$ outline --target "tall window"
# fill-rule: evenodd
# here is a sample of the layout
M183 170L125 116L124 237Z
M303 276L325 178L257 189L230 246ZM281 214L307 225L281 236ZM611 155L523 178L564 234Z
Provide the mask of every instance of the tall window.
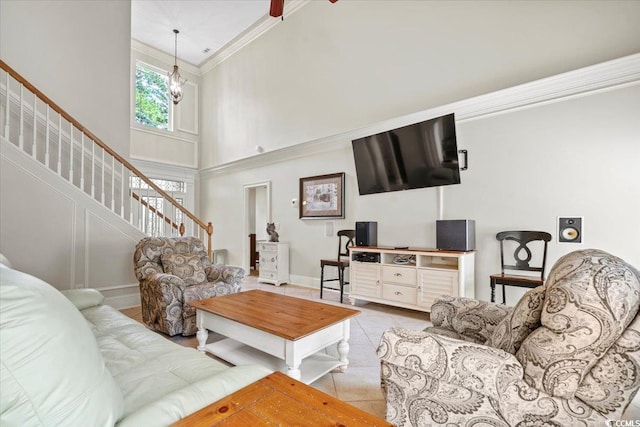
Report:
M168 76L145 66L137 62L136 66L135 99L135 122L140 125L149 126L158 129L169 130L170 96L169 97Z

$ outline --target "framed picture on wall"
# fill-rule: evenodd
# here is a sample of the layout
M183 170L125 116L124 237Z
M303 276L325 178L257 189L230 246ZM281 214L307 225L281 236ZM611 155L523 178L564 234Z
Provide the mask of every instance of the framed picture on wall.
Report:
M345 218L344 201L345 179L345 172L310 177L300 178L299 191L299 219L307 219Z

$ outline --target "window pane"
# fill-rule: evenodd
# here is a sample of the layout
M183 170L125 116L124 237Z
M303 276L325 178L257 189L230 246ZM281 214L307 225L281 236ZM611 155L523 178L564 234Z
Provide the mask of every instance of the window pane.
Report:
M148 235L156 237L163 235L162 228L164 225L163 209L164 199L159 197L152 196L150 197L142 197L142 200L147 203L148 208L147 210L146 227L146 231Z
M135 103L136 123L154 128L168 130L170 101L169 100L168 76L162 74L136 63L136 88Z
M178 225L184 222L184 216L183 212L178 209L175 209L175 221ZM178 202L178 204L183 205L183 199L181 198L175 198L176 202Z
M166 180L158 179L151 179L151 181L164 191L169 192L186 192L185 182L179 181ZM150 188L148 184L143 181L140 177L131 176L130 179L130 188L148 189Z

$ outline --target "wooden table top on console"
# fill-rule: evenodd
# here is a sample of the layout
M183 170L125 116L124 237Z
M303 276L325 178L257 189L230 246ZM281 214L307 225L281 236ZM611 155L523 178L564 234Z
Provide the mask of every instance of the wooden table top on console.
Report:
M259 290L248 291L188 303L193 307L211 313L277 336L288 340L295 341L319 330L359 314L361 311L287 296L277 293Z
M393 426L386 421L291 378L279 372L274 372L268 376L247 386L224 398L184 418L173 425L173 427L246 426L307 426L311 427L324 426Z

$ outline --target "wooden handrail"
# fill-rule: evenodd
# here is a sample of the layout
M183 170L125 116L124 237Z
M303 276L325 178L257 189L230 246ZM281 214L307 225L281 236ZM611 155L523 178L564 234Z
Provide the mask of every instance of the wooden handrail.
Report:
M144 206L161 218L174 229L179 230L180 226L169 219L163 213L158 211L154 206L152 206L140 196L137 193L133 192L131 194L134 199L138 201Z
M208 254L210 258L212 254L212 235L213 229L211 221L206 224L185 208L141 172L124 158L118 154L88 129L80 123L22 76L2 60L0 58L0 67L5 71L14 79L30 91L62 117L92 140L106 152L123 165L131 172L141 179L161 196L168 201L200 227L208 233ZM7 97L9 97L9 87L7 87ZM184 229L183 223L180 228ZM153 207L148 206L151 210ZM170 222L165 218L166 221Z
M0 67L7 72L16 80L37 96L65 119L95 142L98 145L146 183L164 198L174 205L188 217L205 230L207 230L207 225L176 201L124 158L117 153L108 146L100 139L50 99L2 60L0 58Z

